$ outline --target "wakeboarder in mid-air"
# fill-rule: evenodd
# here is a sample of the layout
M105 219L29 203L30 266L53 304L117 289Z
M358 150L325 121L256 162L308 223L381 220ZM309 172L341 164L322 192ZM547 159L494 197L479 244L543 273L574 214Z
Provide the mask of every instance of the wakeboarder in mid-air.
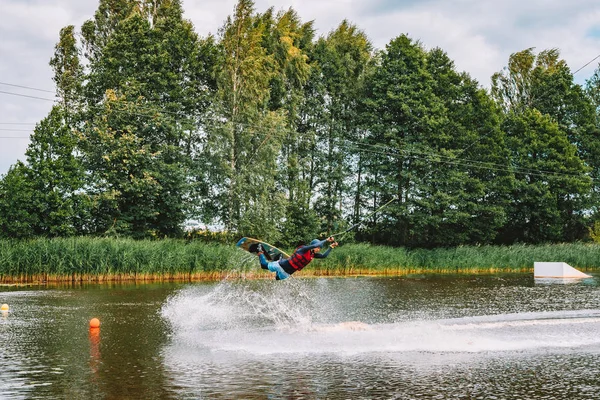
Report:
M294 273L303 269L315 258L326 258L329 254L332 248L337 247L338 243L334 240L333 236L323 240L314 239L309 245L299 245L289 259L282 258L274 261L268 262L263 250L259 246L258 253L261 268L277 273L276 274L276 279L281 280L289 278ZM321 248L329 241L330 246L324 253L320 253Z

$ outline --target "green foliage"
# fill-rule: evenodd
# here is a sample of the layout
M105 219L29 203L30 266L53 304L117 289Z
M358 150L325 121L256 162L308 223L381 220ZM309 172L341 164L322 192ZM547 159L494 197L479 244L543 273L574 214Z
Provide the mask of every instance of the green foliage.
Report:
M39 213L32 206L32 201L35 197L36 193L29 177L29 169L22 162L18 162L12 166L0 182L0 236L8 238L27 238L35 236L35 232L34 227L39 225Z
M73 26L68 26L60 31L60 39L50 63L55 73L54 80L57 85L57 93L62 99L60 105L55 105L47 116L36 126L26 153L27 164L19 164L8 173L1 183L2 198L0 207L5 220L0 224L4 225L3 234L8 237L59 236L68 236L86 233L87 225L88 198L81 190L84 184L84 172L81 162L76 155L77 138L73 131L76 121L78 97L81 93L82 76L83 70L79 62L78 51L75 45L74 30Z
M80 62L79 51L76 45L75 32L75 27L71 25L61 29L59 41L55 47L55 53L50 61L50 65L53 69L54 73L54 81L57 87L57 95L62 99L63 112L66 114L77 110L81 100L82 88L84 77L84 72L83 67ZM64 118L69 120L72 118Z
M573 210L581 210L592 181L586 175L587 169L581 160L577 157L575 145L570 144L566 135L551 118L535 110L528 110L521 114L510 114L503 125L507 135L507 141L512 154L511 158L514 165L516 182L509 210L509 221L505 228L505 240L510 243L517 241L527 243L539 243L551 241L559 241L573 230L582 232L584 224L583 217Z
M427 54L427 68L433 80L433 93L443 104L443 118L434 139L426 142L427 147L435 149L436 157L426 157L438 164L419 190L430 195L422 195L418 203L425 206L423 212L427 215L421 227L414 229L412 242L422 246L450 246L462 244L489 243L495 239L496 230L506 222L505 208L508 203L508 197L505 193L511 189L513 175L508 171L489 168L487 163L506 165L509 161L509 156L499 124L500 118L497 110L490 98L466 73L457 73L454 64L441 49L434 49Z
M88 202L88 196L80 190L84 184L84 171L80 160L75 155L77 137L65 124L64 111L61 107L55 106L50 113L36 128L26 153L29 169L29 177L36 193L30 200L31 206L37 215L39 223L33 227L37 235L52 236L68 236L86 233Z
M277 65L274 54L269 54L262 44L267 31L267 21L254 13L253 2L242 0L236 6L233 18L228 18L221 30L220 52L219 57L221 67L217 79L218 89L215 110L225 122L217 122L208 129L206 142L203 152L207 164L205 181L209 182L213 196L207 199L205 206L228 231L234 230L243 235L259 236L272 241L277 241L281 235L279 227L285 208L284 199L276 184L278 168L277 160L280 153L283 139L287 132L285 113L268 109L270 83L276 75Z
M389 43L380 55L377 67L367 80L365 104L366 112L365 122L368 129L364 144L375 150L365 161L367 187L373 209L393 198L399 199L377 216L383 223L374 220L369 227L376 242L399 245L411 241L411 227L408 219L410 206L413 196L410 188L420 186L419 180L429 177L434 170L429 168L431 164L422 158L412 157L413 152L431 152L427 142L428 138L433 138L438 126L443 123L442 104L433 92L433 78L427 70L426 53L420 44L403 35Z
M88 197L80 191L83 184L83 171L80 161L73 155L77 137L64 124L62 108L56 105L47 117L38 124L31 138L31 142L26 152L28 165L20 163L8 173L1 183L0 210L5 219L0 224L4 226L3 232L7 237L60 236L68 236L86 233L88 202Z
M153 143L147 132L151 130L151 135L167 137L172 133L170 125L162 119L160 114L156 116L147 116L142 113L144 102L140 99L135 103L129 102L125 96L119 98L112 92L108 92L105 109L101 120L94 120L85 126L80 136L80 144L85 156L86 168L96 172L90 178L88 190L94 205L93 218L96 233L103 233L112 227L115 233L136 237L144 237L180 234L184 219L181 194L184 178L178 166L179 154L177 149L172 146ZM139 116L132 118L120 111L127 110Z
M595 221L592 227L588 227L588 231L590 237L594 243L600 243L600 221Z
M197 240L208 243L212 243L231 244L236 242L239 240L239 236L235 233L224 231L219 231L204 229L193 229L187 231L184 236L186 240L191 241L195 241Z
M123 238L176 238L185 235L182 228L189 219L226 231L232 237L249 235L290 246L300 241L357 226L350 234L355 240L413 248L435 248L468 244L577 241L585 238L590 221L596 220L600 195L600 73L596 72L584 88L574 83L572 74L556 48L537 53L532 48L510 55L507 68L493 75L490 94L466 73L457 71L453 61L441 48L428 50L405 34L391 40L384 50L374 53L367 35L346 19L324 37L315 37L314 21L304 22L294 10L256 12L253 0L239 0L217 35L200 38L184 15L181 0L100 0L94 17L82 24L80 41L73 25L62 28L50 62L60 101L36 128L24 163L16 164L0 182L0 236L24 238L84 235Z
M586 93L591 101L592 105L596 112L596 116L597 120L600 119L600 66L594 71L592 76L586 81L585 89Z
M316 70L315 60L311 60L314 35L313 22L302 23L295 11L291 9L274 14L272 9L268 9L260 18L265 27L262 45L273 58L275 67L269 86L269 98L268 107L272 112L277 110L285 117L282 122L285 126L281 144L275 190L283 190L287 195L287 199L279 203L286 214L278 214L277 228L282 230L281 240L291 244L296 243L299 232L306 230L303 226L306 215L313 214L310 202L313 196L313 185L315 173L313 169L315 135L313 130L307 127L305 123L311 110L304 108L309 97L306 90Z
M315 132L313 149L316 165L314 165L313 190L321 187L315 199L315 210L323 219L321 230L330 233L339 230L343 224L343 201L347 194L354 190L359 202L362 189L354 174L354 153L350 151L360 134L358 122L359 99L363 89L363 79L366 74L369 61L371 57L372 46L365 33L345 19L339 26L325 37L318 40L313 51L313 57L315 61L313 76L316 81L311 89L317 89L309 95L316 97L310 102L313 107L309 115L315 122L310 131Z
M508 156L499 127L499 119L496 109L484 91L467 75L456 72L452 61L438 48L427 53L422 47L405 36L400 36L391 42L380 56L377 67L367 80L367 91L365 101L365 127L368 131L364 141L375 154L365 157L365 174L374 209L394 197L399 201L378 215L382 222L373 221L362 237L389 244L429 247L467 243L489 242L495 238L495 229L505 222L504 208L506 201L505 193L510 184L510 173L485 168L485 162L506 163Z
M590 206L593 210L596 217L600 211L597 206L600 204L600 65L594 72L591 78L586 82L585 89L585 94L590 106L593 122L584 129L579 129L578 148L582 158L592 170L590 174L594 181L591 202Z
M41 221L53 217L56 227L36 229L37 234L62 235L77 233L101 234L106 232L134 237L180 236L187 211L192 209L184 200L191 201L198 193L198 183L188 178L190 172L197 171L198 131L199 122L209 106L211 93L215 87L212 71L216 57L212 39L200 40L189 21L183 19L180 1L134 1L102 0L94 17L82 26L83 48L77 48L72 25L63 29L50 65L54 68L58 94L62 99L62 110L53 111L52 125L47 124L29 150L30 176L43 194L37 198ZM82 52L90 65L84 72L79 59ZM66 143L63 138L71 137L79 140ZM51 211L62 207L67 210ZM64 147L59 151L56 143ZM57 120L60 111L62 121Z
M536 57L533 51L533 47L520 52L512 54L509 59L508 65L502 72L496 73L492 76L492 95L505 112L514 111L523 111L531 106L531 92L533 69L535 66Z
M288 217L283 227L283 231L285 235L281 240L284 244L286 246L293 248L301 241L307 243L311 240L319 236L320 220L317 214L314 210L301 208L296 204L292 203L288 207L287 213Z

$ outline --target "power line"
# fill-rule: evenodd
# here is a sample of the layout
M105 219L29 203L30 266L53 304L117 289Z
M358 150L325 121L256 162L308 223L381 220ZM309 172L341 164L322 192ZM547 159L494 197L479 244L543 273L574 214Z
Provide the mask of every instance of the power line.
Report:
M394 156L396 157L402 155L406 157L418 159L424 159L429 161L484 169L500 171L511 172L544 176L549 175L553 175L567 177L578 177L581 175L575 174L567 174L558 172L524 168L520 167L507 167L506 165L489 162L445 156L438 153L417 151L416 150L400 149L392 149L398 152L379 152L374 150L362 149L358 146L354 146L355 149L361 151L368 151L384 155ZM431 158L437 158L448 159L446 160L436 160ZM421 155L422 156L416 156L410 153ZM369 145L372 147L379 147L375 145Z
M354 142L350 140L342 139L354 146L355 150L364 151L398 157L401 153L408 157L419 159L425 159L435 162L440 162L455 165L459 165L476 168L517 173L525 173L544 176L551 175L567 177L577 177L578 175L549 171L527 169L518 167L514 167L507 169L505 165L487 162L447 156L437 153L406 149L396 149L384 146L365 143ZM136 105L136 108L155 113L153 114L144 114L131 112L125 109L116 108L111 108L110 112L122 113L130 115L149 117L153 117L159 114L170 114L179 116L179 113L162 110L152 106L144 106ZM88 106L92 109L100 109L105 108L106 104ZM3 131L22 131L31 132L31 130L0 129ZM380 151L364 149L364 146L372 147ZM461 154L474 143L472 143L460 151ZM240 124L248 127L252 127L255 125L247 124ZM0 91L0 93L19 95L17 94ZM441 158L445 160L432 160L432 158ZM31 97L33 96L20 95L26 97ZM415 154L420 155L421 157L413 155ZM13 137L17 139L22 137ZM52 101L54 100L42 99ZM174 121L176 119L171 117Z
M9 122L0 122L0 125L36 125L36 123L27 123Z
M0 93L10 95L16 96L29 98L47 101L54 102L56 102L56 100L45 98L34 96L27 95L10 92L2 91L0 91Z
M154 107L150 106L151 107L135 105L136 107L142 109L142 111L145 109L151 112L158 112L162 114L170 114L178 117L181 115L177 112L162 110L158 111L158 109ZM43 89L20 85L3 82L0 82L0 85L4 85L8 86L21 88L43 92L50 93L55 93L55 92ZM17 96L30 98L54 102L58 102L59 100L26 95L12 92L0 91L0 93ZM105 107L103 104L93 105L87 106L92 109ZM133 115L148 116L152 116L142 114L128 113Z
M379 150L389 151L381 154L397 156L401 153L408 154L412 153L429 157L437 157L447 159L452 162L461 161L467 162L471 166L475 167L479 165L484 167L489 166L493 166L505 171L513 171L517 170L521 172L530 173L530 172L541 173L548 175L554 175L576 177L581 176L578 174L568 174L559 172L542 170L530 169L519 167L513 167L509 170L505 169L506 165L491 162L460 158L455 156L445 156L439 153L405 149L397 149L388 147L390 146L375 145L350 141L351 140L343 139L345 141L354 145L360 149L360 146L367 146L374 147ZM462 154L462 150L460 150L458 154ZM390 152L390 149L395 152Z
M600 58L600 55L597 56L584 65L573 73L574 76L576 74L588 65L597 59Z
M20 132L33 132L33 130L29 129L10 129L0 128L0 131Z
M385 146L354 142L349 140L343 139L343 141L348 142L351 149L360 152L365 152L382 155L395 157L402 156L410 158L451 165L495 171L508 172L520 174L526 174L544 177L552 176L559 177L583 177L579 174L570 174L552 171L507 166L503 164L446 156L438 153L404 149L395 149ZM14 136L0 136L0 139L30 139L30 137ZM5 129L0 129L0 131L13 131L32 132L31 130ZM590 177L589 177L593 182L598 180Z
M410 154L404 154L405 157L424 160L441 163L471 167L491 170L500 171L511 172L515 172L515 171L504 166L497 164L491 164L487 166L470 164L470 162L474 162L474 161L463 159L456 159L456 161L444 160L432 160L431 158L440 155L433 155L422 157ZM396 157L403 155L396 152L385 152L368 149L355 146L350 147L356 151L363 152L367 152L382 155L386 155ZM441 156L442 159L447 157Z
M355 142L345 139L341 139L351 144L356 151L368 152L396 157L402 155L410 158L421 159L448 164L499 171L544 176L553 175L559 177L579 177L582 175L561 173L560 172L529 169L518 167L507 167L507 165L448 156L437 153L406 149L397 149L379 145L374 145L366 143ZM129 115L133 115L147 117L153 117L160 115L170 114L179 117L180 113L163 110L151 105L146 106L135 104L135 108L148 111L154 114L147 114L137 113L121 108L111 107L110 112L123 113ZM0 91L0 93L43 100L56 102L56 100L31 96L8 92ZM107 103L92 105L88 106L89 109L102 109L106 107ZM482 137L459 151L460 154L485 137ZM8 129L0 129L0 131L13 131L32 132L32 130ZM575 72L576 73L599 57L599 55ZM241 123L241 125L248 127L256 127L257 125ZM1 137L3 138L28 139L28 137ZM364 146L371 147L381 151L365 149ZM29 124L27 123L2 123L5 124ZM431 158L439 158L447 160L437 160ZM7 85L20 87L15 85L7 84ZM171 120L176 120L172 116Z
M434 162L473 168L485 169L495 171L510 172L520 174L526 174L544 177L550 176L561 177L581 177L584 175L571 174L518 167L510 167L501 164L465 159L449 157L434 153L430 153L406 150L407 151L399 150L400 152L382 151L378 151L362 147L352 144L352 148L357 151L397 157L403 155L409 158L425 160ZM447 158L450 160L445 160L433 159L437 157L442 158ZM597 181L596 179L589 177L593 181ZM409 154L412 152L420 155ZM377 146L370 145L372 148ZM401 155L399 152L406 153Z
M56 93L53 91L42 89L26 86L8 83L4 82L0 82L0 85L2 85L20 88L37 91L49 93Z

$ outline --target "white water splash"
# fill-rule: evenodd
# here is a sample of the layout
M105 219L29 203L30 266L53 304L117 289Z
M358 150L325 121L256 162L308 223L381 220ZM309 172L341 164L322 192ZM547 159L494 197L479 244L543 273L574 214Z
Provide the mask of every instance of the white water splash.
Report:
M171 325L175 345L215 352L241 352L258 355L275 354L336 353L340 354L418 352L465 353L515 351L586 346L600 346L600 310L592 310L504 314L450 319L403 321L367 324L342 318L346 310L341 308L331 313L342 317L336 320L329 320L321 313L323 296L312 296L301 280L290 279L282 282L267 281L229 282L225 281L209 289L198 286L190 286L168 300L162 310L162 315ZM339 304L331 300L332 305Z

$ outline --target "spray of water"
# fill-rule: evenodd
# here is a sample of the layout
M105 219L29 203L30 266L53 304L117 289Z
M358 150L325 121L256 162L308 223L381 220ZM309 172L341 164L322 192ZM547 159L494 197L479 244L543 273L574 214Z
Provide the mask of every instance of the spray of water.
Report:
M222 279L226 281L232 279L246 279L246 275L249 271L253 271L256 267L257 259L254 255L240 250L237 254L237 259L233 260L233 264L227 269L227 275Z
M243 280L225 280L212 286L194 285L186 287L170 298L162 308L162 316L171 326L174 343L187 349L198 348L211 352L220 351L251 354L273 354L336 353L345 354L368 353L426 352L459 353L510 351L530 351L543 348L559 348L583 346L600 346L600 338L596 333L600 328L600 313L596 310L562 311L504 314L444 319L388 319L366 323L353 320L351 307L336 298L341 295L306 280L290 279L284 281ZM376 304L370 297L361 304L365 307Z

